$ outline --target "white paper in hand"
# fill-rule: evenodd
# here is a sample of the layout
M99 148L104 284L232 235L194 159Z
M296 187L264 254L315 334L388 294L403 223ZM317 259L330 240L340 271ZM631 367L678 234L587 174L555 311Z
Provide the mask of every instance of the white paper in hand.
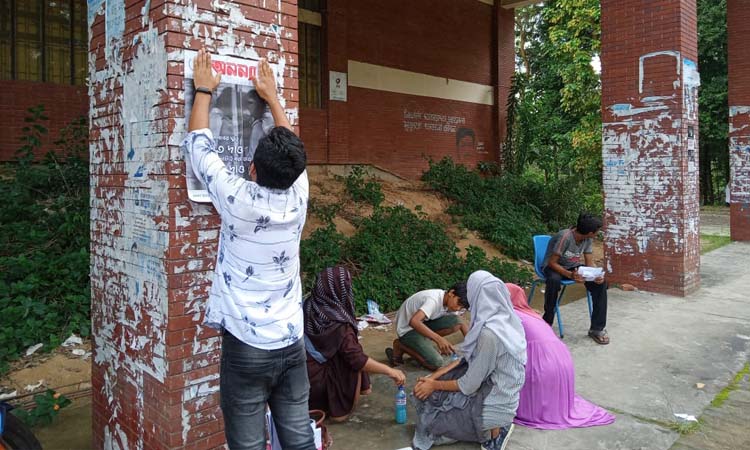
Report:
M600 277L604 275L602 268L594 267L582 266L577 269L578 274L582 276L585 281L593 281Z

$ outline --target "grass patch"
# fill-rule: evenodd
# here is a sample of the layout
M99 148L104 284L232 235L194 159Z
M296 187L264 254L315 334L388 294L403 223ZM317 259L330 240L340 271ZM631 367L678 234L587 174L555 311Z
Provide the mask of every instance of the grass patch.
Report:
M728 236L718 236L714 235L700 234L701 255L710 252L726 245L731 242L731 238Z
M727 213L728 215L729 208L728 206L720 205L702 205L700 208L701 212L714 213Z
M682 435L686 435L694 433L700 430L703 425L703 420L699 418L697 421L679 421L669 422L666 427Z
M682 435L692 434L700 430L703 425L703 421L700 417L696 422L678 421L668 421L650 418L636 414L632 414L616 408L608 407L606 409L618 415L627 415L640 422L656 425L676 432Z
M746 375L750 374L750 363L746 363L742 370L737 373L728 386L721 390L714 398L711 402L711 407L721 407L725 402L728 398L731 392L738 389L739 384L743 379Z

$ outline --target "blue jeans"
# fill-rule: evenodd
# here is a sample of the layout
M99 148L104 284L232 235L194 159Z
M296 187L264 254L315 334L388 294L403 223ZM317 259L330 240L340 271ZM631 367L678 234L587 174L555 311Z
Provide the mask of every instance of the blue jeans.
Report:
M314 439L311 427L308 407L309 385L306 364L306 356L302 340L285 348L270 351L255 348L244 343L226 331L223 336L220 378L220 394L227 444L231 450L265 450L265 404L269 405L282 448L286 450L315 450Z

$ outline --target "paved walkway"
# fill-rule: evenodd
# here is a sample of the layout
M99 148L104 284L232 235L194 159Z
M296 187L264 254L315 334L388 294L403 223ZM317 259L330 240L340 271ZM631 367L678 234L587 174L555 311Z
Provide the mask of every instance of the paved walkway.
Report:
M517 427L508 449L513 450L594 450L646 450L669 449L680 436L673 428L677 420L673 414L682 413L700 416L711 401L733 378L749 360L750 340L750 244L733 243L702 257L702 289L691 297L679 298L647 293L611 290L608 327L612 342L609 346L598 346L586 336L588 317L585 302L575 302L561 307L567 331L565 340L575 360L577 392L586 398L616 413L617 421L611 426L557 431L542 431ZM362 404L349 423L330 427L335 440L335 449L368 449L391 450L409 447L413 431L414 410L410 408L409 425L400 426L393 423L393 385L385 377L375 376L373 380L375 392ZM372 331L363 341L367 352L377 359L382 359L383 343L393 336L371 339ZM409 388L423 371L407 364ZM449 450L477 449L479 445L458 444L439 448ZM747 422L747 414L735 418ZM696 383L705 384L701 390L696 387ZM740 445L729 448L750 448Z
M672 447L672 450L703 450L750 449L750 424L749 420L750 414L750 375L744 375L742 379L737 385L737 389L730 392L727 400L720 406L713 406L706 409L700 419L702 423L698 431L680 437Z

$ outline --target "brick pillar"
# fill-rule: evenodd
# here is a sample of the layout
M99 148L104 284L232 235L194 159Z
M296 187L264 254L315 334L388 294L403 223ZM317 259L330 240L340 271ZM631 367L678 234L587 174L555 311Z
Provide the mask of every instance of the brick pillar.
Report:
M611 282L627 282L645 290L685 296L699 287L699 190L697 87L697 28L695 0L601 0L602 56L603 180L605 203L605 251L606 267Z
M348 73L348 30L347 18L349 6L347 0L327 0L326 25L327 70L322 74L327 83L330 71ZM349 117L348 102L336 101L329 100L326 92L324 100L327 104L328 118L328 163L347 163L351 162L349 146ZM358 155L358 161L362 162L362 155Z
M730 211L731 239L737 241L750 241L750 47L747 43L747 37L750 33L750 0L728 0L727 6L728 30L729 101L730 115L729 133L730 145Z
M90 73L91 263L93 350L93 449L202 449L223 448L224 440L218 393L219 335L200 325L215 259L220 220L210 205L189 202L184 179L185 168L178 146L185 134L183 76L185 49L197 50L205 43L209 51L254 60L266 55L285 70L282 86L288 114L297 117L297 38L296 1L266 2L220 0L187 2L94 0L89 2Z
M503 159L503 146L507 133L507 102L515 69L515 10L511 8L507 9L502 7L499 1L495 1L495 44L496 48L495 61L495 115L497 122L495 136L498 148L498 161L502 167Z

